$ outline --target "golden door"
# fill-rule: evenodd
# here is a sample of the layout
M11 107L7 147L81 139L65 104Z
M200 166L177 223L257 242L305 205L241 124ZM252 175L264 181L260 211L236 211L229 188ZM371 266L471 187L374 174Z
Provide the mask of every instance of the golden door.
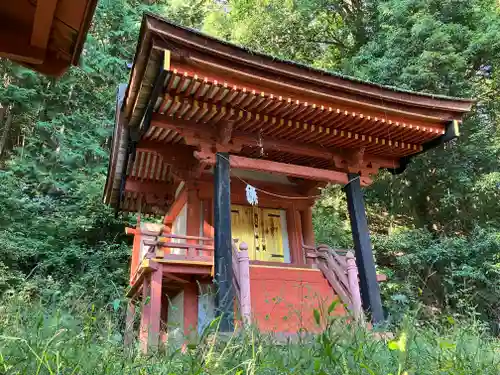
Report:
M232 237L234 239L238 239L238 243L245 242L248 246L249 255L250 259L255 259L255 249L256 241L253 228L253 221L252 208L250 207L235 205L231 205L231 215Z
M260 260L267 261L284 262L283 241L280 210L270 209L262 209L261 212L261 232L263 245L262 257Z
M239 238L239 243L246 242L248 246L250 259L254 260L284 262L283 243L280 210L262 209L251 207L236 205L232 205L231 209L232 227L232 238Z

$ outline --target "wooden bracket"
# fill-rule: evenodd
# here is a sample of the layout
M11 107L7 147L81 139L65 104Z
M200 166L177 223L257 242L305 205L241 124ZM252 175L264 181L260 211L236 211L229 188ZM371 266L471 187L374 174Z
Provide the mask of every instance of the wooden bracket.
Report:
M229 143L232 137L233 128L234 124L236 118L234 109L231 108L230 111L231 112L230 117L221 124L219 126L219 134L218 139L221 145L226 147Z

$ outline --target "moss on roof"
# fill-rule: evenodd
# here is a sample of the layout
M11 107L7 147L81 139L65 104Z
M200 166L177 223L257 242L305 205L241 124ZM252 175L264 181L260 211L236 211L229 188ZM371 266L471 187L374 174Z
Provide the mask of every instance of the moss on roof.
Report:
M474 102L474 99L468 98L463 98L415 91L404 89L389 85L385 85L336 72L324 69L317 68L295 61L280 58L253 50L241 45L224 40L204 33L196 29L180 25L170 20L149 12L146 12L144 17L150 16L173 27L194 33L201 37L209 39L233 48L236 48L250 54L281 63L307 70L308 71L338 78L357 83L365 84L370 86L392 91L436 99L440 99L453 101Z

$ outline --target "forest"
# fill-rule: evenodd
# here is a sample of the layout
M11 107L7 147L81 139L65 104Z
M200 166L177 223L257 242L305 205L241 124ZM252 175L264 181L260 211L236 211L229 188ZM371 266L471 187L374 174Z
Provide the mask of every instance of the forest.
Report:
M0 60L3 83L0 87L0 294L0 373L39 374L80 373L207 373L214 374L329 373L327 365L345 369L341 374L493 374L500 370L499 345L493 341L500 331L500 70L500 2L489 0L100 0L80 63L58 79L48 78L4 59ZM425 327L419 349L406 349L406 335L389 348L377 357L375 343L362 353L346 350L359 344L355 336L341 344L325 334L296 361L274 373L261 363L272 360L263 354L235 350L232 356L202 357L212 364L196 370L201 349L194 349L188 360L161 362L162 368L116 356L123 316L131 242L124 234L124 225L135 223L135 217L117 213L102 203L113 126L117 86L128 81L129 67L134 55L142 13L151 12L202 32L267 54L366 80L414 91L476 99L473 111L462 123L460 139L415 158L403 174L381 173L365 192L371 236L379 272L386 274L389 280L381 286L388 327L396 331L411 326ZM339 248L353 248L344 193L338 186L325 187L313 214L317 241ZM424 351L429 370L416 372L414 358ZM282 361L282 352L273 346L267 354ZM369 361L355 371L350 362ZM481 347L484 352L476 363L473 353ZM434 344L440 350L439 360L432 357ZM465 331L457 331L458 322L467 322ZM59 340L65 348L48 349ZM474 349L459 346L464 338ZM262 338L260 351L269 344Z

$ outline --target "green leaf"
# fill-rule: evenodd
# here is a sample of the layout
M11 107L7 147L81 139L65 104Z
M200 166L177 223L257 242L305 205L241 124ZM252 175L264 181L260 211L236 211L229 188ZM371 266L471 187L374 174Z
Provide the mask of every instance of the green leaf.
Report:
M314 369L317 373L320 370L321 366L321 359L317 358L316 360L315 358L314 365Z
M402 352L406 352L407 344L407 336L406 332L402 332L398 340L393 340L388 343L388 348L391 350L397 350Z
M330 315L335 309L339 302L339 300L336 300L332 301L332 302L328 308L328 315Z
M443 340L439 342L439 344L440 348L445 349L454 349L456 348L456 344Z
M390 341L387 345L390 350L399 350L399 343L396 341Z
M313 314L316 324L319 326L321 322L321 317L320 313L318 309L314 309L313 312Z
M120 299L116 299L112 302L113 308L113 309L116 313L119 310L121 302Z

